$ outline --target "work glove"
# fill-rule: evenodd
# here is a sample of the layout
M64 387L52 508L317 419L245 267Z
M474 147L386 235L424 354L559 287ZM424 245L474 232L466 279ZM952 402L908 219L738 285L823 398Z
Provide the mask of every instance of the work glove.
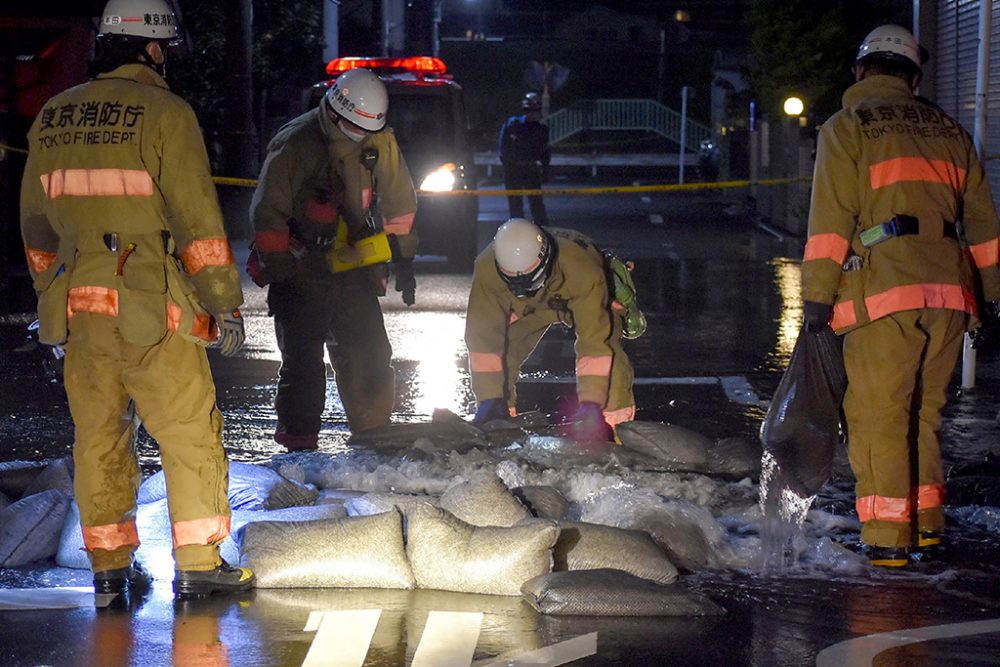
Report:
M387 238L392 256L393 270L395 277L395 290L402 293L402 299L405 305L409 306L414 305L416 284L412 257L405 256L401 249L398 235L388 233Z
M245 338L245 332L243 320L239 309L226 313L215 315L219 330L219 337L208 346L220 350L222 355L228 357L233 356L243 345Z
M510 416L506 406L504 400L500 398L482 400L472 421L472 425L481 426L491 421L499 419L505 419Z
M591 402L581 402L571 422L571 431L574 439L585 444L590 444L613 441L614 435L612 428L606 423L601 405Z
M810 332L817 332L828 326L831 320L834 306L812 301L804 301L804 325L806 330Z
M987 346L1000 335L1000 301L996 302L987 302L980 307L979 318L981 322L980 327L970 333L973 349L981 349Z

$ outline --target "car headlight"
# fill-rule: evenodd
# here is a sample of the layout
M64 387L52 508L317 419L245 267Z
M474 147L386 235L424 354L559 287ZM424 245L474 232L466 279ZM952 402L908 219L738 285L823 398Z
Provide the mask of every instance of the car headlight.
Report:
M441 166L427 175L422 181L419 189L424 191L437 192L444 192L451 191L454 187L456 180L455 173L456 165L452 163L448 163Z

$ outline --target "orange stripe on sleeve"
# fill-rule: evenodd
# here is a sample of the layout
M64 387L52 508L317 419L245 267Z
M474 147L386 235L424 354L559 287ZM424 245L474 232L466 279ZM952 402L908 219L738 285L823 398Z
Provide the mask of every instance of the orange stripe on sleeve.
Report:
M210 266L222 266L234 264L234 257L230 246L226 238L214 238L212 239L201 239L193 241L186 246L181 253L181 260L188 275L194 275L204 268Z
M1000 260L1000 238L994 238L985 242L969 246L969 251L973 258L976 267L980 269L996 265Z
M872 188L877 189L900 182L917 181L946 184L956 190L961 190L964 186L966 175L966 170L948 161L942 160L933 160L922 157L899 157L877 163L870 166L870 177Z
M415 217L415 213L412 212L404 215L394 217L384 222L384 231L388 234L405 235L411 233Z
M35 274L42 273L50 267L57 257L56 253L38 250L25 246L25 254L28 262L32 270Z
M842 265L847 258L850 248L850 241L837 233L826 233L811 236L807 241L804 252L803 261L819 259L828 259Z
M473 372L501 372L503 368L502 358L500 354L479 352L469 352L470 364L470 370Z
M612 356L584 356L577 359L576 366L576 374L579 376L610 376L612 361Z

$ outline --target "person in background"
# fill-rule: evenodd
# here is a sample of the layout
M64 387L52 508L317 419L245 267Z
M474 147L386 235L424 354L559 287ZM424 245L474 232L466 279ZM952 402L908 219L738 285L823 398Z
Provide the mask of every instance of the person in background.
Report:
M624 322L607 279L605 256L590 239L572 230L544 229L524 219L513 218L499 228L492 243L476 259L468 307L465 338L469 353L472 388L479 406L472 422L477 425L516 415L516 384L521 366L551 325L560 324L575 329L577 391L579 406L572 422L572 434L584 443L614 440L614 427L635 417L635 401L632 393L633 369L621 344Z
M227 357L237 352L244 341L240 279L225 232L199 124L191 107L168 89L162 74L169 48L180 36L175 14L165 0L111 0L104 8L98 38L96 78L57 95L46 103L29 132L29 154L22 184L21 229L29 265L39 299L40 342L65 347L64 382L75 427L75 494L97 594L126 594L149 585L149 574L133 557L139 543L135 519L140 473L131 435L130 399L149 434L159 443L167 485L175 565L174 590L178 598L247 590L256 580L249 569L230 566L220 558L219 545L229 534L231 512L227 496L228 462L222 443L222 423L205 346L217 346Z
M510 116L502 127L499 136L499 157L504 171L505 189L510 190L538 190L547 179L547 173L550 162L549 133L548 126L541 123L542 105L538 93L531 92L526 95L522 102L523 115ZM528 200L533 221L541 226L549 223L542 195L528 195ZM524 200L522 195L508 195L510 218L524 218Z
M969 136L957 122L929 102L914 95L927 54L904 27L883 24L863 40L854 65L856 83L843 94L843 108L823 124L819 136L807 240L802 267L805 326L814 331L830 325L843 339L848 385L844 402L850 462L856 476L856 508L862 524L861 541L872 565L903 567L914 552L922 553L940 546L945 522L943 507L945 488L938 434L941 412L966 330L977 325L977 302L1000 300L1000 225L985 174Z
M341 73L316 107L283 126L270 142L250 210L256 241L247 270L258 285L268 285L268 304L282 358L275 401L277 420L274 441L290 450L317 449L326 394L326 346L350 429L357 432L389 424L395 393L392 354L378 298L385 294L388 261L392 261L396 289L407 306L415 302L415 283L412 262L417 245L413 227L417 196L392 129L386 126L388 95L384 83L370 70L358 68Z

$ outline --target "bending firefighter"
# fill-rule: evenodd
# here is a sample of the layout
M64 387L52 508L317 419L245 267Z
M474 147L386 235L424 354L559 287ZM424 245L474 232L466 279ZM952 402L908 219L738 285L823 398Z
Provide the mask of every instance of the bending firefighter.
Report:
M468 310L465 337L470 357L471 383L479 405L473 421L476 425L516 415L516 384L521 366L551 325L558 323L576 330L576 371L579 406L573 421L574 436L583 441L613 440L613 426L635 418L635 402L632 392L633 370L621 343L624 331L631 339L643 333L646 324L629 288L631 282L623 265L608 279L608 263L609 259L588 238L572 230L544 229L524 219L513 218L499 228L491 245L476 259Z
M906 29L888 24L872 31L862 43L854 68L856 83L843 94L843 109L825 123L820 131L807 241L802 268L806 326L814 330L830 324L843 337L848 386L844 401L850 462L856 476L856 508L862 524L861 537L872 564L904 567L914 549L924 552L940 544L945 521L943 507L945 488L938 434L946 394L967 329L977 325L977 300L1000 300L998 261L1000 225L983 169L968 134L941 109L914 95L926 55Z
M316 449L326 397L325 345L328 351L349 426L355 432L388 424L394 400L394 372L390 364L391 350L378 297L385 294L391 259L397 289L408 306L414 304L415 288L412 261L417 241L412 229L417 200L410 176L391 128L384 126L389 99L383 82L367 69L352 69L339 76L317 107L286 124L271 141L250 209L255 232L255 248L247 269L258 285L268 284L268 301L282 358L275 402L277 417L275 441L291 450Z
M65 347L65 385L75 426L75 493L97 593L122 593L149 583L149 575L132 557L139 544L135 518L140 473L131 436L130 398L147 430L159 445L167 483L175 568L174 591L179 596L241 591L254 584L252 572L222 562L218 546L230 532L230 508L227 497L228 462L221 441L222 423L205 347L217 345L226 356L235 353L243 343L243 325L238 309L244 299L212 183L205 147L192 109L169 90L161 75L168 48L178 35L174 12L164 0L111 0L104 10L98 42L97 78L49 99L29 132L30 151L22 183L21 227L32 277L39 296L40 341Z

